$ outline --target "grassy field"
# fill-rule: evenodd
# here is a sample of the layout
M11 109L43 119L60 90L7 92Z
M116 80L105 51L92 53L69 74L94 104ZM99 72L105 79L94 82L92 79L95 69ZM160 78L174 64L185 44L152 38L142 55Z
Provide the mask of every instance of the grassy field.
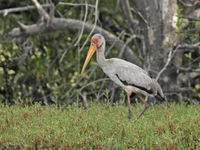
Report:
M134 117L143 109L143 105L136 105L133 109L133 119L128 121L127 116L128 112L127 107L117 104L111 107L110 105L96 103L94 104L90 104L90 108L86 111L83 107L73 106L69 106L63 109L55 106L43 107L39 105L27 106L23 107L19 106L6 106L0 105L0 149L79 149L149 149L169 149L167 150L176 149L193 149L195 150L200 149L200 105L192 105L164 104L150 107L144 115L144 116L137 121L139 122L133 123Z

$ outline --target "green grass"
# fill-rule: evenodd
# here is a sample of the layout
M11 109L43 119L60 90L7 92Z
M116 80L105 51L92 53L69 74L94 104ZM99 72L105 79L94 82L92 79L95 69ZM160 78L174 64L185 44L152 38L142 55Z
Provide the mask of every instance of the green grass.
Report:
M200 149L200 105L183 105L173 104L152 106L147 111L136 123L132 123L134 119L143 108L143 105L136 105L136 107L132 107L133 111L133 119L128 121L127 116L128 112L127 107L120 105L111 106L104 104L97 103L95 104L91 104L89 109L86 111L83 107L73 106L68 106L65 110L55 106L47 107L43 107L39 105L27 106L23 107L19 106L0 106L0 149L70 149L181 149L179 150L188 149Z

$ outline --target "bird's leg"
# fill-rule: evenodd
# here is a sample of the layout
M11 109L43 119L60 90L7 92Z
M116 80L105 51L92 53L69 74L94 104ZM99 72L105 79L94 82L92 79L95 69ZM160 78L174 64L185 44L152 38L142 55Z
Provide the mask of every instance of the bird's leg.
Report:
M141 101L145 104L145 107L142 112L138 115L134 121L135 122L142 116L149 106L149 104L145 101L143 97L137 94L137 95Z
M137 94L137 95L140 99L145 105L149 105L147 103L141 95Z
M130 94L127 94L128 100L128 119L131 119L132 115L131 107L130 100Z

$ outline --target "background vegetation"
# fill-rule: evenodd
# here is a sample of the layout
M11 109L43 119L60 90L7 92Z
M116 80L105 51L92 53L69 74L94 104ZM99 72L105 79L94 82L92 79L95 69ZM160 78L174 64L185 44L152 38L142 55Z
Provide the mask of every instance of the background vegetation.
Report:
M98 100L104 100L106 93L111 99L111 101L117 101L123 98L123 93L120 89L115 87L113 83L109 81L96 64L94 58L90 64L87 72L88 76L81 78L79 74L89 46L89 41L82 47L88 36L88 34L83 33L79 41L81 29L76 33L69 31L57 30L53 32L49 32L28 36L10 37L9 33L14 28L19 26L19 23L27 25L38 24L44 20L38 13L36 9L30 9L32 10L7 13L3 10L0 15L0 77L0 101L12 104L21 103L26 103L30 100L34 102L38 102L42 101L43 104L59 103L70 104L86 97L87 100L93 99ZM199 19L192 16L193 20L189 19L189 25L182 27L187 20L186 15L191 14L193 9L198 12L200 4L195 2L191 8L186 7L185 1L178 1L178 17L177 32L180 40L184 39L186 48L182 50L183 54L178 57L182 57L182 65L175 71L181 76L180 85L180 89L164 89L165 95L170 96L170 94L178 95L182 94L181 100L185 100L191 102L197 102L200 96L199 63L200 65L199 46L199 33L200 23ZM110 32L123 41L129 40L132 30L127 22L124 18L122 9L120 7L119 1L113 1L101 0L98 4L98 17L97 24L104 29ZM65 1L52 1L54 5L54 9L48 7L44 7L49 14L59 18L71 18L83 21L85 16L87 16L87 22L94 23L95 17L95 1L79 1L67 0ZM16 8L34 4L30 1L22 1L4 0L0 2L0 9ZM119 57L119 52L111 45L107 45L107 57ZM128 45L139 59L143 61L143 57L139 54L132 40ZM134 9L134 4L130 0L130 6ZM47 1L40 1L41 4L48 3ZM196 44L193 48L189 48L192 44ZM88 4L87 11L85 5ZM138 18L135 14L133 18ZM161 82L161 86L166 85ZM62 5L60 2L66 2ZM173 100L178 100L178 98Z
M87 36L84 34L78 46L72 45L77 41L78 35L65 31L58 31L34 36L27 38L26 37L22 38L12 39L7 36L9 31L18 25L16 22L21 20L27 24L32 24L38 22L39 15L36 10L32 10L32 11L15 13L5 16L1 15L0 18L1 22L0 27L1 32L0 49L0 57L1 61L0 66L0 98L2 102L16 103L20 99L26 101L31 98L36 102L41 101L50 103L58 100L62 102L65 102L76 99L79 95L79 88L87 83L82 80L79 75L80 69L82 66L81 62L83 62L86 55L87 48L90 46L88 42L82 53L80 53L79 49L81 45L85 40ZM83 17L84 7L75 7L59 5L57 1L55 1L57 12L55 15L60 17L59 14L63 17L78 19ZM0 9L10 8L31 5L33 4L29 1L20 1L18 2L9 0L7 1L1 1ZM108 8L102 7L106 4L103 2L99 5L99 11L109 14L109 9L114 9L114 3L109 3ZM104 78L104 76L98 68L92 75L94 80L97 78ZM90 92L102 88L99 83L89 86ZM94 13L94 9L89 9L89 14ZM91 93L94 97L94 92ZM112 51L113 54L117 52ZM88 16L92 18L92 15ZM16 102L13 102L15 98ZM119 16L115 18L120 18ZM103 91L98 93L103 93Z

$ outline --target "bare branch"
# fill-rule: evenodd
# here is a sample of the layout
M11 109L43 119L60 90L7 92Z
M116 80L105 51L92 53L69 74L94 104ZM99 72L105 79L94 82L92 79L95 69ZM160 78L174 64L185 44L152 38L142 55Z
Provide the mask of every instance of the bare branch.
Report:
M25 25L19 21L17 21L18 24L23 32L27 31L26 30L26 25Z
M120 0L121 7L123 12L124 16L128 22L128 24L129 22L134 29L136 25L137 26L139 23L137 20L133 19L133 17L131 13L131 9L129 3L129 1L127 0Z
M174 50L174 48L171 49L168 55L168 58L166 64L164 66L157 75L156 80L157 81L162 73L166 70L171 61L176 53L176 52L179 48L179 45L177 45Z
M198 18L196 18L194 17L181 15L180 17L186 19L188 19L194 21L200 21L200 19Z
M37 9L40 15L44 17L46 20L50 20L50 17L42 7L37 0L32 0L32 1Z
M87 100L87 97L86 92L83 92L83 94L80 93L81 98L82 97L85 109L88 109L89 108L89 104Z
M108 78L101 78L103 79L99 79L89 83L84 86L83 86L79 89L79 93L80 92L85 88L89 86L94 84L95 83L101 82L104 81L111 80Z
M145 18L141 13L141 12L136 10L132 8L131 7L131 11L132 11L138 15L144 22L147 26L149 26L148 22Z
M84 27L84 25L86 21L88 13L88 6L87 1L85 1L86 5L85 6L85 14L83 24L84 22L82 29L81 27L81 31L78 39L74 45L77 46L81 39L83 33Z
M183 44L179 46L179 48L184 49L193 49L200 48L200 42L193 44Z
M111 91L110 103L113 104L115 96L116 90L115 84L113 83L112 82L112 87L113 87Z
M200 4L200 1L194 1L194 3L193 4L189 3L186 3L181 0L178 1L183 5L183 6L188 7L190 8L196 6L199 2Z
M189 3L186 3L181 0L178 1L184 6L187 7L193 7L193 5Z
M95 8L95 6L90 4L82 3L71 3L59 2L58 5L62 5L75 6L83 6L87 5L89 7Z
M176 89L166 90L163 92L166 94L173 93L186 92L191 92L192 90L192 88L190 87L183 87L181 88Z
M28 26L25 27L25 32L23 32L19 29L21 28L15 28L7 34L12 37L16 37L30 35L34 35L48 32L52 31L61 30L65 30L63 31L69 30L75 32L79 30L83 27L83 23L84 25L84 33L90 33L94 25L90 24L86 22L85 24L81 21L76 20L72 19L56 18L51 18L51 24L48 26L43 22L39 24L35 24ZM105 38L108 44L109 43L111 46L115 40L116 42L114 48L120 51L121 51L125 43L112 34L102 28L98 26L97 25L94 29L94 33L101 33ZM134 54L132 50L128 47L126 47L126 49L124 53L124 57L129 61L136 64L137 65L141 66L139 62L141 61L134 55Z
M200 73L200 69L196 69L188 68L179 68L179 71L182 72L195 72Z
M134 34L126 41L126 42L123 47L118 56L120 59L122 57L125 50L127 46L132 40L136 38L140 38L140 37Z
M27 7L23 7L11 8L0 10L0 14L3 14L5 16L9 14L9 13L13 13L18 12L27 11L36 9L35 6L25 6ZM48 4L44 4L40 6L44 7L42 8L46 7L50 7L52 5Z
M80 49L80 53L81 52L83 48L84 48L90 37L93 33L95 29L97 23L98 17L98 0L96 0L95 9L95 18L94 27L93 25L92 29L89 34L87 38Z
M196 104L200 104L200 100L199 102L197 99L192 99L187 97L183 97L183 101L190 103Z

